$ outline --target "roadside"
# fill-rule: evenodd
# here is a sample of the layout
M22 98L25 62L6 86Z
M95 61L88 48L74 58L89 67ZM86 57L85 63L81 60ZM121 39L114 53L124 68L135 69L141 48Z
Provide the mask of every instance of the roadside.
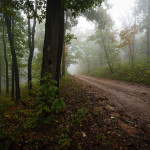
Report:
M71 98L70 101L70 107L74 106L74 104L77 108L80 107L84 107L89 109L90 110L88 114L89 115L87 119L88 125L83 125L83 128L87 138L83 138L84 140L84 144L82 145L86 146L89 145L88 140L94 143L95 140L98 135L102 135L109 141L106 145L111 147L110 149L113 149L112 146L115 149L137 149L142 150L142 149L146 150L150 149L150 142L149 129L143 125L142 127L138 124L138 120L132 118L125 112L123 108L116 106L112 103L111 102L111 98L109 101L108 92L107 94L102 90L101 90L86 82L76 78L77 79L73 79L72 83L65 88L63 88L69 90L72 94L69 95L69 97L64 97L68 100L71 96L73 101L71 103ZM69 88L73 86L71 85L75 85L75 87L79 87L77 91L75 89L77 88ZM96 146L95 144L91 146L94 150ZM98 142L99 143L103 143L101 138ZM82 102L82 96L86 98L84 98L84 102ZM63 90L65 94L67 90ZM96 148L100 148L99 146ZM90 134L88 133L93 132ZM78 91L79 93L76 92ZM110 143L112 144L107 144Z
M120 109L123 109L127 115L129 115L131 118L136 119L142 124L150 124L150 88L149 88L145 86L133 84L128 83L115 80L105 79L100 78L100 79L88 76L78 75L80 76L75 76L79 79L86 82L99 89L100 90L102 90L105 95L113 105L117 106L119 110Z
M146 128L142 129L140 125L137 124L137 121L129 117L122 109L118 110L116 106L110 103L110 101L103 90L96 88L90 84L80 80L74 77L69 76L61 80L60 87L60 96L64 98L66 103L66 107L62 109L60 113L56 115L49 114L50 120L47 120L47 124L41 124L34 123L35 116L34 103L36 96L28 97L25 93L24 97L26 106L23 106L21 103L17 105L11 104L3 111L3 115L0 119L0 149L8 149L12 150L16 149L51 150L117 150L150 150L150 138L148 132Z

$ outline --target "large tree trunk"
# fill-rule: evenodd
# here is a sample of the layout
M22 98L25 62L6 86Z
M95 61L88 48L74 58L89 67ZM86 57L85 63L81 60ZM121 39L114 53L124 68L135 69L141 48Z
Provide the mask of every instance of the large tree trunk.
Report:
M30 51L29 55L28 64L28 89L32 89L32 63L34 51L35 39L34 40L35 35L35 31L36 21L36 17L34 17L33 25L32 30L32 41L31 43L31 38L30 23L30 19L28 19L28 42ZM35 0L35 13L37 10L37 1Z
M61 0L47 0L47 6L46 17L45 32L45 36L43 52L42 68L41 75L42 78L47 75L48 75L48 73L52 74L53 78L53 79L57 81L57 86L59 86L59 80L60 68L62 53L63 49L64 31L64 9L61 3ZM41 83L42 84L43 84L42 80Z
M6 47L5 34L5 27L3 23L3 42L4 52L4 56L6 67L6 92L8 95L9 91L9 82L8 69L8 62L7 58Z
M15 79L16 95L16 101L19 101L20 99L20 91L19 78L19 74L17 60L16 54L15 52L14 41L13 30L12 32L13 28L13 20L12 22L11 17L8 17L5 13L5 20L7 28L9 42L10 44L11 53L12 57L12 62L14 70Z

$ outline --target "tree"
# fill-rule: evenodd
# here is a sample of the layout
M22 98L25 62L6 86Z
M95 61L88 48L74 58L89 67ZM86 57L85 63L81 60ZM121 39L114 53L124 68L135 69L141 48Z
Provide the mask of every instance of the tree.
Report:
M5 34L5 26L3 23L3 41L4 51L4 55L6 67L6 93L9 93L9 81L8 68L8 63L7 56L6 47Z
M45 36L43 52L42 68L41 75L42 78L48 74L49 73L51 73L53 75L53 79L54 79L58 82L57 85L58 87L59 83L59 80L60 68L62 53L63 48L64 32L64 9L60 0L50 0L52 1L47 1L46 17L45 32Z
M97 40L97 42L100 46L102 48L103 46L103 48L108 65L111 73L113 73L112 60L114 60L114 56L111 60L111 57L117 52L115 52L116 48L115 43L116 42L115 37L115 32L113 30L113 23L110 17L107 13L106 9L102 8L97 8L97 10L92 10L94 9L89 10L84 14L88 20L93 21L95 21L97 25L97 31L95 35L94 35L92 40ZM102 60L102 58L100 55L100 59ZM112 51L114 54L111 55ZM100 63L101 65L101 62Z
M65 49L66 43L64 39L64 44L63 48L64 46L62 57L62 76L64 76L65 75L66 67L65 52ZM65 12L65 16L64 29L64 37L66 34L67 27L68 21L68 16L69 18L68 14L68 11Z
M28 89L32 89L32 63L34 51L35 43L35 38L34 40L35 34L36 21L36 17L34 17L33 22L32 33L31 32L30 30L31 26L30 22L29 9L28 10L28 41L30 52L29 52L28 67ZM35 10L34 8L36 14L37 10L37 1L35 0ZM31 39L31 34L32 34L32 38Z
M76 38L73 36L75 35L68 33L68 31L70 32L73 26L74 27L76 24L77 26L77 22L76 18L73 17L71 11L67 10L65 12L65 28L64 32L65 30L64 35L65 39L64 40L64 47L62 57L62 76L64 76L66 71L66 65L67 67L66 62L67 60L66 59L67 53L66 48L67 50L66 46L71 43L71 40Z
M100 0L75 0L77 1L71 0L63 0L65 1L59 0L51 0L49 1L47 0L46 18L45 33L45 38L43 52L42 68L41 75L42 78L48 74L49 73L50 73L54 76L53 77L57 82L57 87L59 84L59 80L60 68L62 53L63 49L64 29L64 9L66 8L71 10L73 15L75 16L78 11L83 12L87 9L91 7L96 5L101 4L102 1Z
M17 59L15 50L14 41L14 31L13 33L14 29L14 22L13 17L9 16L6 14L5 15L5 21L7 29L8 37L10 45L12 58L12 80L13 82L15 76L15 80L16 94L16 100L19 101L20 99L20 92L19 77L19 73ZM13 87L15 85L12 85L12 89Z
M0 95L2 92L2 59L0 55Z
M128 52L132 67L134 67L135 53L135 45L134 47L135 43L134 37L138 30L137 29L136 25L131 26L130 28L126 28L126 29L121 31L120 34L121 40L122 38L122 43L120 45L121 48L126 47L128 47L129 52L128 50Z
M15 10L18 10L19 6L20 3L18 1L8 0L2 0L0 1L1 9L0 11L3 15L4 13L5 22L7 30L8 37L11 51L12 59L12 96L15 97L13 96L14 90L14 83L13 83L15 79L16 95L16 101L20 100L20 93L19 76L19 72L18 67L17 58L15 50L14 41L14 17L13 17L15 14Z
M8 95L9 91L9 81L8 68L8 61L7 56L6 43L5 36L6 38L5 31L5 24L3 16L2 17L1 21L2 29L2 40L4 52L4 56L6 68L6 92Z
M139 14L142 25L142 29L146 29L147 45L147 59L149 59L150 55L150 1L148 0L137 0L136 2L137 6L137 10Z

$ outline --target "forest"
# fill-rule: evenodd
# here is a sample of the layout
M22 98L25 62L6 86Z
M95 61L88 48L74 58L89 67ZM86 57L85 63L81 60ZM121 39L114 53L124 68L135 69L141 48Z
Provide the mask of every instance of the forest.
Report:
M110 150L150 150L150 0L53 0L0 0L0 149L3 150L62 150L77 150L95 150L99 149Z

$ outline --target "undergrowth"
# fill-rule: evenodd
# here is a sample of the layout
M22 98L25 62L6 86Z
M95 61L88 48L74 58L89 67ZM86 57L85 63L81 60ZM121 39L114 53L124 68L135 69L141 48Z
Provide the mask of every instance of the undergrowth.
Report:
M106 78L114 79L130 82L144 84L150 85L150 64L144 63L136 63L133 68L131 65L123 64L119 64L119 65L114 67L113 72L114 73L111 73L108 67L104 67L103 69L94 71L89 74L89 75L97 77L101 77Z
M40 129L43 125L56 123L56 119L63 107L65 107L65 102L63 98L59 98L58 93L58 88L54 85L56 85L56 81L52 80L52 76L50 74L41 80L45 81L43 82L45 83L41 85L37 84L34 85L32 90L28 91L29 90L25 87L22 88L22 98L20 102L19 103L15 103L10 97L6 96L5 97L0 96L0 149L6 150L11 148L12 143L18 145L17 143L21 143L26 141L23 137L29 132Z

